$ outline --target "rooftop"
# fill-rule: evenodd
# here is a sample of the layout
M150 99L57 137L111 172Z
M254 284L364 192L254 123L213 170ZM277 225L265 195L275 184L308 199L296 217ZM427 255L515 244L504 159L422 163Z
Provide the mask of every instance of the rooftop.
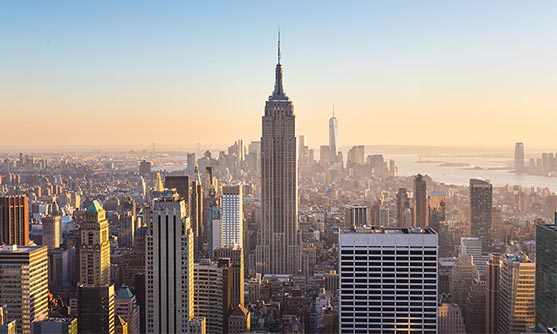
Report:
M363 227L347 228L340 231L343 233L358 233L363 234L367 233L382 234L438 234L434 230L428 227L424 228L419 227L403 228L393 227L375 226L367 227L365 226Z
M91 203L88 207L86 211L87 212L97 212L104 211L103 207L102 206L98 200L95 200L91 202Z

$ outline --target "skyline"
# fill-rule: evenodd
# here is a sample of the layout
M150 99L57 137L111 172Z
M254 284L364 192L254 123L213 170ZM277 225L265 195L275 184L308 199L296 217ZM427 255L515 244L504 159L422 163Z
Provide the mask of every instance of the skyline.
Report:
M0 3L0 35L6 43L0 47L4 60L0 65L0 105L6 124L18 123L24 126L4 128L0 137L3 147L25 146L150 147L154 141L159 147L224 146L241 137L246 141L259 140L261 128L260 113L273 87L273 68L276 61L276 29L280 25L285 92L296 102L297 135L305 135L311 148L328 144L328 123L334 103L339 125L339 148L354 144L478 147L508 147L510 152L515 142L525 142L526 150L550 147L549 134L557 120L552 92L557 89L557 47L553 42L557 36L557 3L539 0L534 7L517 1L469 2L462 4L431 1L418 4L398 1L376 1L369 3L284 3L282 10L290 15L269 19L266 15L274 6L256 3L224 4L215 9L205 5L170 2L163 4L127 3L96 5L65 2L53 4L35 3L32 8L18 3ZM487 131L492 137L488 143L477 131ZM212 123L208 126L190 126L194 122L202 124L205 117ZM83 136L85 129L95 129L93 134Z

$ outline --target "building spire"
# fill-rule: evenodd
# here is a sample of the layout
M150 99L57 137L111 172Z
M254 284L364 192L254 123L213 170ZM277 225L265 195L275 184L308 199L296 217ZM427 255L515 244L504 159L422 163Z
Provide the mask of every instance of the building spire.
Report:
M280 44L280 26L278 29L278 64L280 64L281 57Z
M335 113L334 104L332 106L332 118L336 117L335 116Z
M280 45L280 28L278 31L278 36L277 51L278 61L276 66L275 75L275 85L273 93L269 98L269 100L288 100L288 98L285 94L283 89L282 76L281 54Z

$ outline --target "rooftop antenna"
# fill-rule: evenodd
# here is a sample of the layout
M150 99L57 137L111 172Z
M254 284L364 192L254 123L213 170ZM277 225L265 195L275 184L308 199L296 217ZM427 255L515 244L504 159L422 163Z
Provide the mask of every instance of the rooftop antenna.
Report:
M335 117L335 113L334 104L332 106L332 113L333 119Z
M278 64L280 64L281 57L280 46L280 26L278 29Z

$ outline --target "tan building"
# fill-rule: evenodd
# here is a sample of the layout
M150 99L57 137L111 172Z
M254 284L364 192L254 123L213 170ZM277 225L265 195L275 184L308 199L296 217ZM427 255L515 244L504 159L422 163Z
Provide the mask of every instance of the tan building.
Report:
M57 216L55 217L45 217L41 218L42 226L42 244L47 246L49 250L52 250L60 247L61 239L60 233L61 229L61 217Z
M477 267L473 263L472 255L460 255L457 260L451 271L449 281L449 290L453 300L453 302L463 307L465 302L466 295L472 282L479 277Z
M286 95L283 89L282 66L280 62L280 41L279 39L278 58L275 74L275 87L273 92L266 102L264 115L262 119L261 158L261 187L262 219L256 249L256 271L263 274L295 274L301 269L300 256L301 252L298 219L298 184L296 129L296 118L292 102Z
M449 303L442 303L438 308L438 334L467 334L466 331L461 309L457 304Z
M250 313L248 309L241 305L237 306L231 313L228 319L228 334L242 334L250 332Z
M26 195L19 195L17 196L6 196L0 197L0 244L29 245L29 214L28 199Z
M239 305L244 305L244 257L243 248L238 245L231 248L220 248L215 250L214 254L216 258L231 258L232 284L232 297L231 304L233 308L237 307Z
M109 228L109 223L106 217L106 212L97 200L93 200L85 212L83 218L84 220L80 227L81 242L80 257L80 283L87 285L110 285L110 251Z
M231 296L232 284L230 259L219 259L216 263L204 258L201 263L194 264L194 310L196 317L206 317L206 333L211 334L227 333L228 315L231 310Z
M500 333L518 334L525 332L528 326L534 326L535 322L535 276L536 264L525 255L516 255L502 254L500 260L500 277L498 295L498 329Z
M48 252L46 246L28 246L4 245L0 250L0 305L5 305L7 312L5 319L6 324L15 319L16 322L17 333L26 334L31 334L31 322L39 320L45 320L48 316Z

